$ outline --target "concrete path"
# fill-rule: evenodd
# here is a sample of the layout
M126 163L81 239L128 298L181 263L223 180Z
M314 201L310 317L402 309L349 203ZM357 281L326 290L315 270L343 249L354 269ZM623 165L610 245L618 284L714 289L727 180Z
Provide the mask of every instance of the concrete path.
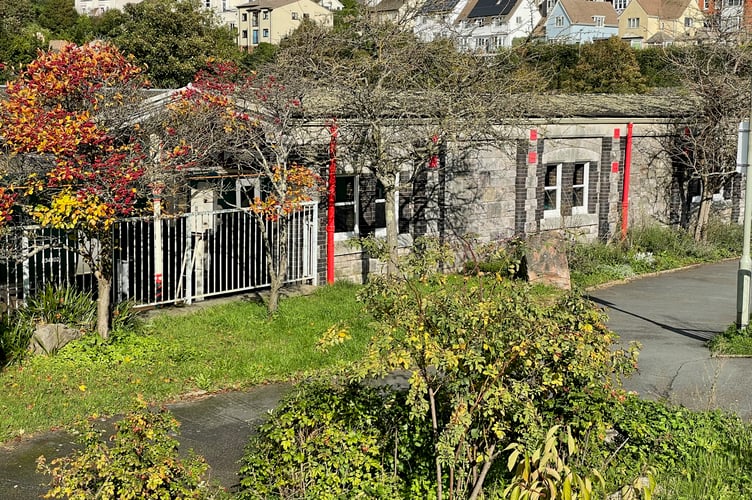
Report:
M642 344L639 373L626 381L626 387L648 398L663 399L697 409L720 407L737 412L746 419L752 419L752 359L733 358L712 359L704 343L735 320L737 261L730 261L641 279L591 292L591 298L608 310L610 328L620 334L623 342L638 341ZM212 468L212 477L230 490L235 486L239 460L252 429L291 387L283 385L268 385L245 392L224 393L202 399L174 404L169 407L181 423L179 438L182 450L192 449L205 457ZM69 453L73 446L73 439L63 431L43 434L17 444L0 448L0 500L24 500L36 498L45 491L42 484L47 478L34 472L36 458L43 454L49 458Z
M752 419L752 358L711 358L705 343L717 333L725 330L736 319L736 276L738 261L734 260L640 279L591 292L591 299L605 307L608 315L610 328L620 335L623 343L636 340L642 344L638 372L625 382L626 388L638 392L642 397L665 400L695 409L722 408L736 412L747 420Z

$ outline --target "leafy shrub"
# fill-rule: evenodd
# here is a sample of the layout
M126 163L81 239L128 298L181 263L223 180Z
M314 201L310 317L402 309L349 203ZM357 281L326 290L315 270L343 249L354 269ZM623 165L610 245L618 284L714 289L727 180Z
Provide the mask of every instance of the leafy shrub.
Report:
M84 447L68 456L52 460L49 464L43 456L37 460L37 471L53 476L45 498L99 498L104 499L127 498L152 499L201 499L214 497L217 491L206 484L201 478L209 468L203 459L192 454L185 460L178 457L178 441L172 437L179 425L172 415L164 409L156 410L148 408L144 402L139 402L138 407L115 425L116 431L109 446L103 441L101 432L95 430L89 425L81 432L80 444Z
M252 438L242 462L240 498L302 498L321 499L344 498L393 498L408 497L425 498L427 492L423 480L428 475L427 457L421 454L428 437L408 419L404 404L404 395L388 389L351 385L342 387L318 382L303 384L296 393L286 398L261 427L258 436Z
M463 267L466 275L482 273L489 274L498 274L502 276L513 278L519 277L523 271L524 257L524 242L519 238L513 238L508 240L503 240L482 245L475 248L474 259L466 262Z
M361 376L380 376L398 369L411 371L408 405L413 416L429 426L429 435L433 435L432 452L436 460L436 474L456 497L469 496L480 488L502 450L512 440L528 442L537 438L553 419L576 420L579 408L573 404L586 399L593 402L576 430L583 432L592 426L602 425L599 417L619 394L619 374L632 370L635 354L611 349L616 337L604 327L603 317L594 306L575 294L551 296L537 300L530 284L501 278L431 276L420 278L374 277L359 295L380 326L361 369ZM403 268L403 274L410 276L409 268Z
M21 320L31 324L44 323L60 323L89 330L93 328L96 318L96 305L92 298L90 293L80 291L70 286L47 284L41 292L28 298L25 306L18 310Z
M137 310L135 309L136 303L132 301L124 301L115 305L112 315L112 330L110 337L114 340L126 333L136 333L142 330L144 323Z
M16 314L12 313L0 316L0 369L23 359L27 353L33 331L28 326L17 320Z

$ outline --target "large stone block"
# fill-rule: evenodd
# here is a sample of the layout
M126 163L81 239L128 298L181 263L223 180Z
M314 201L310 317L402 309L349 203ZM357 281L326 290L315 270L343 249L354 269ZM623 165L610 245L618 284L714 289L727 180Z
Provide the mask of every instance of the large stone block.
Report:
M70 342L83 336L83 332L79 329L73 328L63 324L41 324L36 327L29 346L30 351L35 354L52 354Z
M532 283L541 283L555 286L567 290L571 289L570 274L565 250L567 242L558 234L550 233L544 233L531 236L527 241L525 256L528 280Z

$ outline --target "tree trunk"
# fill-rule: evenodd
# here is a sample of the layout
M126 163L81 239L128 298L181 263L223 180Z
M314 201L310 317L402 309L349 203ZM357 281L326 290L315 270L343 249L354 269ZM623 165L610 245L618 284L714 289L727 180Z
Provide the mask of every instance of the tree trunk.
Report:
M703 182L702 193L695 229L694 236L695 241L700 242L706 241L707 235L707 228L709 220L713 196L712 189L707 182Z
M270 292L267 304L267 311L270 316L278 310L280 292L286 278L287 273L288 237L288 216L280 215L277 224L277 243L278 252L274 252L274 247L275 239L267 231L264 216L257 216L257 220L263 229L261 231L267 258L267 268L270 278Z
M97 331L101 338L106 339L108 338L110 330L110 309L111 301L110 297L111 293L112 281L111 277L106 277L99 271L95 273L98 286L97 309Z
M386 229L386 242L388 251L387 270L387 274L391 276L396 274L398 269L398 222L395 208L396 202L396 186L394 186L394 179L379 179L385 187L385 207Z

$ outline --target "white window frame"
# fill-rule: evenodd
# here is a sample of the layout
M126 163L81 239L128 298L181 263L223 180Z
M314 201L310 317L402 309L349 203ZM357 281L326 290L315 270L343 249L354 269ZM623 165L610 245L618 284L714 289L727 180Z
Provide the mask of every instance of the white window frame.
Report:
M618 11L622 11L625 10L628 5L629 1L630 0L613 0L613 4L614 10Z
M270 33L269 29L265 28L263 28L262 33L262 38L269 38L270 34Z
M243 203L243 192L245 192L248 199L253 200L261 197L260 178L256 177L237 178L235 191L236 197L235 203L237 208L248 208L252 205L244 206Z
M347 177L354 177L354 192L353 201L335 202L335 212L337 207L346 206L354 206L354 222L353 231L345 231L335 232L334 237L336 241L342 241L360 236L360 229L359 225L361 212L359 186L360 186L360 174L339 174L336 178ZM398 218L399 210L399 191L395 191L394 213ZM374 233L376 237L386 237L386 227L382 228L375 228ZM374 205L383 204L386 209L386 197L382 198L374 198ZM399 220L395 220L395 224L399 224ZM374 175L374 181L378 182Z
M360 216L359 203L359 175L355 174L345 174L339 175L336 178L353 177L353 200L336 202L336 198L334 205L336 211L338 207L352 206L354 211L354 222L352 231L345 231L335 232L335 240L345 240L359 236L359 220Z
M593 19L595 27L604 27L605 23L605 17L603 16L593 16Z
M684 20L684 26L688 28L694 27L693 26L693 19L690 17L685 17Z
M555 27L564 27L564 16L556 16L555 19Z
M589 174L590 168L590 162L575 162L572 174L572 214L588 214L588 209ZM574 206L574 192L576 188L580 188L583 190L583 194L582 198L583 204L578 206ZM583 171L583 184L575 184L575 172L578 165L582 165Z
M543 188L544 192L543 196L544 210L544 218L556 218L561 217L562 171L563 163L558 163L556 164L548 164L544 165L544 171ZM549 167L553 167L556 166L556 184L552 186L546 186L545 184L547 177L547 171ZM545 209L546 192L555 191L555 208L551 209Z
M628 28L631 29L635 29L640 27L640 18L638 17L634 17L632 18L628 18L627 20Z

